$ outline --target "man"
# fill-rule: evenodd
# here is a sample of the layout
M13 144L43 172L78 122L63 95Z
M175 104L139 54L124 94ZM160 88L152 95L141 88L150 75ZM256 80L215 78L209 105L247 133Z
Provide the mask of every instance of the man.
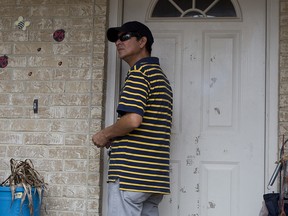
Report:
M162 199L164 194L170 194L169 173L170 145L170 139L172 119L172 90L168 80L160 67L158 58L151 57L152 45L154 41L153 36L148 27L141 23L136 21L124 23L121 27L108 28L107 37L109 41L115 43L120 58L129 64L130 68L127 74L126 80L120 96L120 100L117 109L119 116L118 120L112 125L95 134L92 138L93 143L98 147L111 147L110 161L108 175L108 216L158 216L158 205Z

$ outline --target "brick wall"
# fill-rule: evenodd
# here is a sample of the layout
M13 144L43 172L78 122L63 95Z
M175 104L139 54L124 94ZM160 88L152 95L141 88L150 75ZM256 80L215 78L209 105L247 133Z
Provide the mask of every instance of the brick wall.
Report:
M52 216L93 216L100 215L101 165L101 152L92 145L91 137L94 132L100 129L103 117L103 89L105 81L104 68L104 61L107 0L0 0L0 56L7 55L10 61L6 68L0 68L0 182L9 176L9 158L20 159L31 158L36 168L45 178L49 189L44 199L44 206L48 214ZM32 24L24 31L17 28L14 23L21 16ZM61 42L57 42L52 38L53 32L58 29L64 29L66 33L65 39ZM35 115L33 111L33 99L39 99L39 111Z
M285 135L285 139L287 139L288 137L288 0L280 0L280 42L279 46L280 50L280 74L279 87L280 85L279 94L279 133L280 137L279 141L280 141L282 145L282 136Z

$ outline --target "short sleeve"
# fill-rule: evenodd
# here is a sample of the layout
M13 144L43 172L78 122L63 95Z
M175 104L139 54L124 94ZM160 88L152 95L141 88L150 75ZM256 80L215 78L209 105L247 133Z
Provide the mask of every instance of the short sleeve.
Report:
M149 84L146 78L141 71L135 70L130 70L129 72L120 96L119 105L118 103L117 111L119 115L123 115L126 113L136 113L142 116L144 115L145 108L146 106L149 93Z

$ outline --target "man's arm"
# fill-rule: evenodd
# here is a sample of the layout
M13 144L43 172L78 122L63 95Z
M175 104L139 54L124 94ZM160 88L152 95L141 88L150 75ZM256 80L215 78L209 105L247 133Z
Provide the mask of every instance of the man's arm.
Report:
M126 135L128 133L139 127L142 122L142 116L136 113L128 113L123 116L116 122L112 125L105 128L99 132L94 135L93 134L92 140L94 144L98 147L109 147L110 141L117 137Z

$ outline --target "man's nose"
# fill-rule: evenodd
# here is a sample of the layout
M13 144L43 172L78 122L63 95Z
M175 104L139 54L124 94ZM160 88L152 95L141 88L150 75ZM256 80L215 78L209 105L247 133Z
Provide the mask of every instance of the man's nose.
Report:
M121 40L119 39L118 38L115 42L116 46L121 43Z

